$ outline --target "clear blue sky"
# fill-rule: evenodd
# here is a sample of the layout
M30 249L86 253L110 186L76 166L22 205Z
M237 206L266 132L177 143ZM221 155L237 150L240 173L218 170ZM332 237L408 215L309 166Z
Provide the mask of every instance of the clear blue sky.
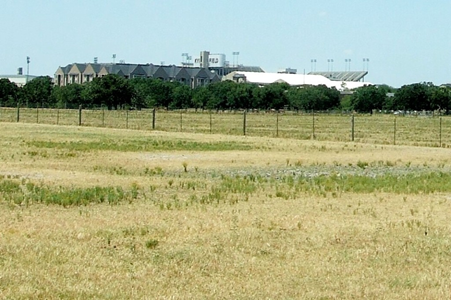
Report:
M123 60L130 63L179 64L183 60L181 54L186 52L196 58L201 50L226 54L229 61L233 60L232 52L239 51L238 60L240 64L261 66L266 72L274 72L281 68L289 67L298 69L298 73L309 72L312 66L311 60L316 58L316 71L327 70L332 67L326 60L334 59L333 71L348 69L344 59L351 59L350 70L362 70L364 58L369 58L367 82L388 84L397 87L406 84L427 81L437 85L451 82L451 0L319 0L315 1L297 0L229 0L225 1L209 0L46 0L0 0L0 23L1 27L0 52L0 74L15 74L18 67L26 68L26 57L31 56L30 75L53 75L57 68L75 62L92 62L94 57L98 57L99 62L111 62L113 53L117 55L116 61Z

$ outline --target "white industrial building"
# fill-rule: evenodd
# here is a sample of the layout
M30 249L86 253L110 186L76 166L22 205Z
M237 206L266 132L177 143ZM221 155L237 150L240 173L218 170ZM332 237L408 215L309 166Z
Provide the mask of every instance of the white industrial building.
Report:
M324 85L330 88L334 87L340 91L346 91L355 89L367 85L373 85L369 82L353 81L342 81L332 80L322 75L302 74L282 73L245 72L239 71L235 71L223 77L222 80L231 80L237 82L243 82L252 83L260 85L267 85L273 83L286 83L292 86L297 86L310 85L315 86L320 85Z
M23 73L23 69L22 68L18 68L17 73L16 75L0 75L0 79L7 79L11 82L15 84L20 87L24 86L27 82L32 80L39 76L28 75L24 75Z

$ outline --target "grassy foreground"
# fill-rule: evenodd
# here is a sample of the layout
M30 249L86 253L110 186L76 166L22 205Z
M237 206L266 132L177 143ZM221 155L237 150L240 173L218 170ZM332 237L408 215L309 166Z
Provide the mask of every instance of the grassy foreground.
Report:
M115 129L0 123L0 298L81 299L342 299L449 299L451 286L451 228L448 217L451 213L450 149L430 148L219 135L119 130Z

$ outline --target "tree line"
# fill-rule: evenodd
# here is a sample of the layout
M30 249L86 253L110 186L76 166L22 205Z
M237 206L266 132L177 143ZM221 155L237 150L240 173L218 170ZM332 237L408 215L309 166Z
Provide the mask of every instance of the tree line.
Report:
M336 88L329 88L323 85L313 86L294 87L284 83L275 83L263 86L247 83L237 83L230 81L223 81L192 89L183 83L163 81L159 79L143 78L126 79L116 75L107 75L83 84L70 84L66 86L54 86L51 78L47 76L38 77L27 83L22 87L18 87L7 79L0 79L0 106L11 107L21 106L30 107L69 108L77 108L81 105L85 108L132 109L154 108L177 109L193 108L197 109L220 110L248 109L271 110L287 109L309 111L342 110L355 111L365 113L375 110L417 110L440 110L448 114L451 107L451 88L435 86L431 83L417 83L403 86L396 90L386 85L378 86L371 85L359 88L350 93L340 93Z

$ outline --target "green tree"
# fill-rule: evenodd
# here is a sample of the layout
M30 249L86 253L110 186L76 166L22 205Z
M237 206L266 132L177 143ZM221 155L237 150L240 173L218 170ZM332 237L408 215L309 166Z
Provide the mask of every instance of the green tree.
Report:
M138 109L145 108L151 108L155 107L155 102L153 98L152 99L151 85L150 83L152 79L144 78L135 78L130 80L130 84L131 84L134 90L132 101L132 106Z
M227 80L228 81L223 81L210 84L206 87L209 91L211 96L207 104L207 108L212 109L225 109L236 108L235 98L231 91L236 87L237 83Z
M110 74L105 76L96 78L87 84L83 93L86 105L93 106L105 106L109 109L115 109L124 106L131 106L134 93L133 87L128 80L116 75Z
M253 105L253 100L254 90L259 88L258 86L254 84L244 83L239 83L241 84L237 84L234 92L235 96L235 102L239 105L236 105L240 108L247 109L254 108Z
M171 95L173 87L170 82L166 82L160 79L147 79L147 89L148 93L146 97L147 105L149 107L163 107L168 109L172 101Z
M288 103L287 91L291 88L287 83L272 83L262 88L263 94L262 92L260 103L264 106L260 108L269 109L283 109Z
M85 85L75 84L70 84L66 86L55 86L52 91L52 96L55 100L56 106L60 108L68 108L72 109L77 108L81 105L87 107L86 100L83 96L85 87Z
M445 111L445 114L449 114L449 112L451 105L451 88L447 87L434 87L432 90L430 97L430 104L432 109L434 110L438 110Z
M54 99L52 96L53 83L51 78L48 76L42 76L34 79L25 84L22 88L20 96L20 101L28 106L34 106L38 105L41 107L54 107L55 103Z
M172 87L171 96L172 101L170 104L170 108L187 108L192 107L192 91L190 87L186 85L179 83L173 83Z
M359 112L363 112L370 113L374 109L382 109L386 101L386 93L384 89L380 89L376 86L372 85L367 85L369 86L365 86L355 89L351 97L351 105L353 109Z
M192 100L192 104L195 109L206 109L207 105L212 97L211 91L205 86L202 86L195 88L192 93L193 93Z
M340 106L341 110L348 111L349 111L353 110L352 99L352 95L345 95L341 98L340 102Z
M396 91L394 96L393 103L393 109L398 110L431 110L431 105L430 98L432 91L433 87L432 83L414 83L416 84L405 85Z
M318 86L305 86L296 88L288 93L290 100L290 105L295 109L300 109L308 111L311 110L327 110L341 107L340 106L340 92L334 88L329 88L323 84Z
M10 79L2 78L4 79L0 79L0 106L5 106L12 107L17 105L17 103L19 95L19 91L20 91L16 84L13 83L8 80Z

